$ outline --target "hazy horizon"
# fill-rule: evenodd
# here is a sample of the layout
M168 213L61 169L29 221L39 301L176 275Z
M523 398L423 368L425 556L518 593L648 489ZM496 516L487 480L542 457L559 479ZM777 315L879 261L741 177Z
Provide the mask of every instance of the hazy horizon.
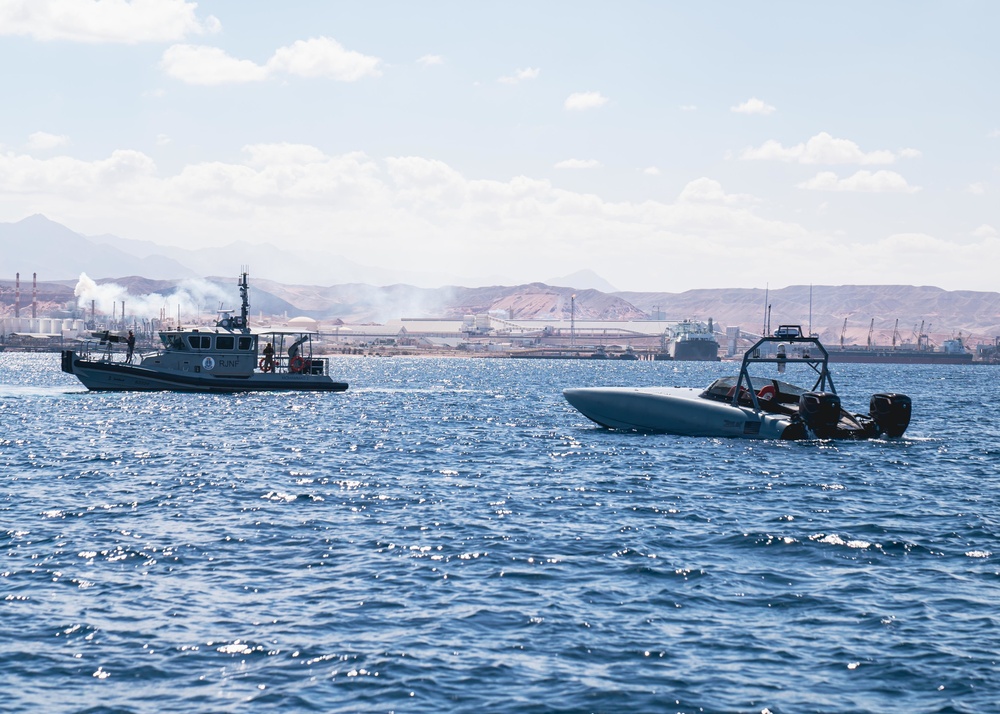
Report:
M947 290L993 291L1000 250L1000 99L992 88L999 53L992 38L1000 6L981 0L954 5L909 2L813 4L551 3L333 4L163 0L29 4L0 0L0 58L17 70L0 78L8 110L0 134L0 221L13 223L37 212L88 236L106 234L188 250L243 241L294 250L312 248L386 270L469 276L469 283L543 281L589 269L624 292L795 285L935 285Z

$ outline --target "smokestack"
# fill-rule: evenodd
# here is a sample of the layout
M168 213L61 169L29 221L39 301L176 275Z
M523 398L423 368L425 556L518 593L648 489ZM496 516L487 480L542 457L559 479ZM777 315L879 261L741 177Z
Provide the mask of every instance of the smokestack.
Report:
M20 284L19 273L20 272L16 273L15 290L15 303L14 307L15 313L14 315L16 319L20 317Z
M94 326L94 329L96 329L96 300L92 299L91 312L91 321Z
M37 273L33 273L33 283L32 306L32 313L31 317L34 319L37 318Z

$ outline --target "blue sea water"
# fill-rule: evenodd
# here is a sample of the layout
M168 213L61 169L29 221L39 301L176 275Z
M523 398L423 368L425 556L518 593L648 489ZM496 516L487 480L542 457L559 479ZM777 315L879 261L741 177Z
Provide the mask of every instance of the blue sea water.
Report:
M864 410L873 391L901 391L914 397L914 420L904 439L872 442L763 442L614 433L595 427L563 401L564 386L701 385L734 369L723 364L400 358L333 358L333 374L352 383L344 394L259 394L214 396L161 393L91 393L59 370L58 355L0 354L0 701L4 712L390 712L1000 712L1000 428L997 367L835 365L834 378L846 406Z

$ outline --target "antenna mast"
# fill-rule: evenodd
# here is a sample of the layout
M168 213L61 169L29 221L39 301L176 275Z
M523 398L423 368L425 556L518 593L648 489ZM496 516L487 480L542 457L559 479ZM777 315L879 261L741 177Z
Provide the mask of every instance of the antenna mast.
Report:
M248 320L249 308L248 265L242 268L239 284L241 299L241 312L239 320L235 327L245 333L250 333Z
M764 318L762 330L762 334L766 337L769 333L768 334L769 311L770 307L768 303L769 295L769 285L770 284L766 283L765 291L764 312Z

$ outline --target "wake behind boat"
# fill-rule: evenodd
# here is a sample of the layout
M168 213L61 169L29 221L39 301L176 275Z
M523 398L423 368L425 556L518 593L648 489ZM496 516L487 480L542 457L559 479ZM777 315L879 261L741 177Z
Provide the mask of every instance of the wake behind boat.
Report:
M160 332L161 350L139 356L138 363L134 363L131 345L125 352L126 338L106 331L93 334L97 343L87 342L82 353L65 349L62 354L62 370L76 376L89 390L142 391L164 390L217 393L260 391L345 391L348 383L334 381L328 372L328 359L312 356L312 338L315 333L299 331L272 331L253 333L248 324L249 300L248 274L243 272L240 279L241 311L239 317L223 311L214 328L165 330Z
M593 422L610 429L695 436L767 439L863 439L901 436L909 425L912 401L904 394L880 393L871 397L869 414L849 413L843 409L828 368L829 355L817 338L802 336L801 327L786 325L778 328L772 336L762 338L745 353L739 375L717 379L705 389L676 387L632 388L610 387L565 389L564 395L568 402ZM771 377L751 376L749 367L763 364L776 365L779 375L790 365L807 366L816 376L815 382L809 390Z

